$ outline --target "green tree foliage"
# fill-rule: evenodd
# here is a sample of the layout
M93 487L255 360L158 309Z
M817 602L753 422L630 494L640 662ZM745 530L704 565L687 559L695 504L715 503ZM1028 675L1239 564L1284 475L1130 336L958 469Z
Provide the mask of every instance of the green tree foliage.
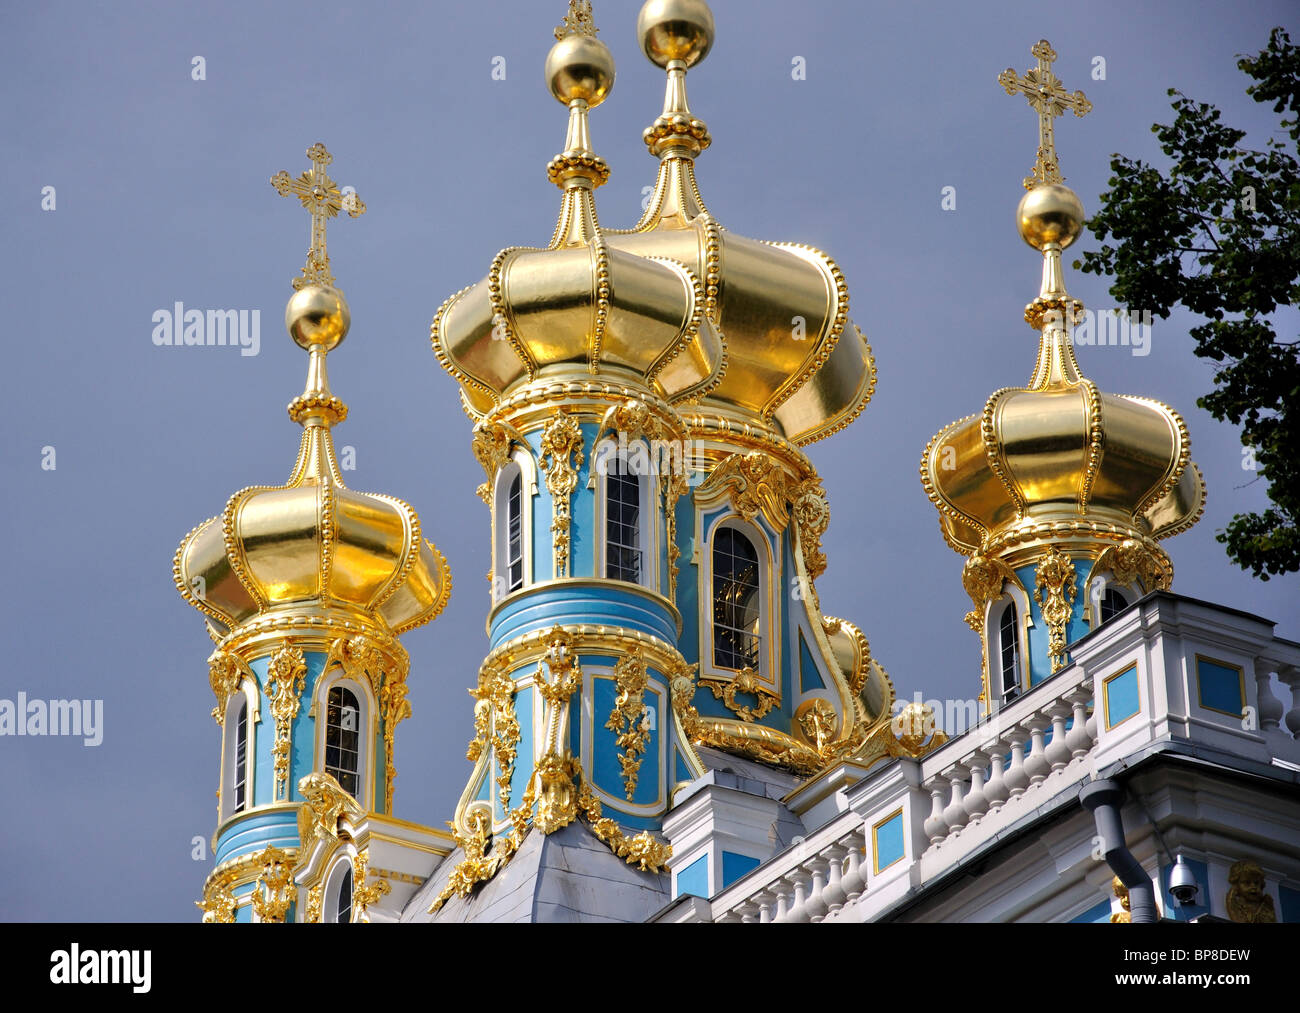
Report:
M1262 512L1238 514L1216 536L1236 564L1262 578L1300 570L1300 343L1295 338L1294 309L1300 302L1300 52L1283 29L1274 28L1266 48L1256 56L1239 58L1238 66L1253 82L1245 91L1258 102L1272 102L1281 128L1262 151L1241 146L1246 133L1223 124L1217 107L1192 101L1173 88L1175 122L1151 127L1171 165L1165 170L1116 154L1101 210L1088 224L1103 245L1074 265L1086 272L1115 277L1110 292L1122 304L1151 311L1165 319L1178 304L1207 320L1191 329L1196 355L1217 362L1213 391L1197 401L1216 418L1241 426L1244 467L1255 467L1267 484L1270 507Z

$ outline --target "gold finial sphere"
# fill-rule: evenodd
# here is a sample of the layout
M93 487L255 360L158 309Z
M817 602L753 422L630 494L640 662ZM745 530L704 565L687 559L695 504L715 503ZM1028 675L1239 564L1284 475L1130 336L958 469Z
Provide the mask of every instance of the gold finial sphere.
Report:
M328 352L340 344L350 328L350 310L341 292L334 288L317 285L305 285L293 295L286 306L285 321L287 330L297 344L307 350L317 346Z
M1081 232L1086 215L1080 198L1069 188L1061 184L1043 184L1027 192L1020 202L1017 212L1017 223L1020 235L1028 245L1042 251L1048 244L1057 244L1063 249L1071 244Z
M612 54L604 43L590 36L579 34L571 34L555 44L548 54L545 65L545 77L552 95L565 106L579 98L593 108L601 103L612 89L615 78L615 66Z
M715 33L713 14L705 0L647 0L638 16L637 33L646 56L659 67L666 67L671 61L680 60L689 68L703 60L713 44Z

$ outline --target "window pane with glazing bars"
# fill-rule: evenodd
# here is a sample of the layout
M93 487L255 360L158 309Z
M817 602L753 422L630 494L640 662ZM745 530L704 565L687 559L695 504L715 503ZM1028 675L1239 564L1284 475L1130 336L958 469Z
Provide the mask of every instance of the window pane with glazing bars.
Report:
M240 811L245 807L247 782L247 703L241 701L236 718L235 766L234 777L234 811Z
M1020 690L1020 674L1018 629L1016 608L1013 601L1007 605L1003 611L999 627L1002 683L1002 696L1005 701L1014 698Z
M359 777L360 709L355 694L343 687L333 687L329 693L327 706L325 770L350 794L357 798Z
M523 581L522 548L522 476L517 472L512 479L509 490L507 508L507 561L509 577L507 591L512 592L522 587Z
M640 583L641 563L639 509L640 489L637 475L611 474L606 477L606 578Z
M760 617L760 587L757 552L748 538L740 532L730 528L722 528L715 537L712 558L713 592L714 665L728 669L757 668L761 638L759 629Z

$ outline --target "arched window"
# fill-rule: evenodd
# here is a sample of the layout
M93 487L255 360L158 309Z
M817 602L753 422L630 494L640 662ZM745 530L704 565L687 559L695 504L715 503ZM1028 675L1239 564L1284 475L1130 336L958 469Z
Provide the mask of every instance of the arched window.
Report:
M1126 596L1113 588L1107 587L1099 605L1100 621L1104 623L1128 606L1129 602Z
M625 473L627 469L618 469L605 476L605 517L606 523L605 578L641 583L642 568L640 481L638 475Z
M234 773L234 781L233 785L234 797L233 811L238 812L244 809L247 801L247 759L248 743L247 700L241 700L236 715Z
M337 780L342 788L354 797L358 797L360 765L361 710L356 697L351 690L340 686L330 688L327 704L326 728L325 770Z
M720 528L715 535L712 554L713 608L713 656L715 667L735 670L759 667L761 640L761 590L758 553L749 538L740 531L728 526Z
M1016 606L1014 601L1008 601L1002 611L998 627L998 652L995 660L1000 674L999 693L1002 702L1009 702L1019 694L1021 687L1021 674L1019 628Z
M522 499L522 473L516 468L510 483L507 495L506 524L506 561L507 575L506 592L510 593L522 587L523 583L523 522Z
M352 917L353 895L353 877L351 863L345 859L341 864L344 868L331 894L332 906L331 917L327 920L337 923L350 923Z

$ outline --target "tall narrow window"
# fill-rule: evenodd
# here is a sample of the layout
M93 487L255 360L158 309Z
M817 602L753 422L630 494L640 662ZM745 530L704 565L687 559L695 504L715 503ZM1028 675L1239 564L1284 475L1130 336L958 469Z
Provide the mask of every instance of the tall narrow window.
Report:
M508 576L507 593L517 590L523 586L523 543L522 520L522 477L520 472L516 469L510 484L507 500L507 562Z
M761 637L760 628L760 586L758 554L752 543L742 532L729 527L722 527L715 536L712 555L714 663L717 667L735 670L758 667Z
M356 696L347 688L337 686L330 689L327 704L325 766L326 772L333 776L348 793L357 798L359 782L360 736L360 709Z
M235 717L236 723L235 733L234 802L233 811L237 812L244 809L247 799L247 737L248 733L247 722L247 701L241 701Z
M349 862L342 876L337 890L335 910L337 923L350 923L352 914L352 904L353 880L351 866Z
M1001 683L1001 698L1005 702L1014 698L1020 693L1020 650L1016 607L1014 601L1008 602L1002 613L999 628Z
M1124 595L1112 588L1107 588L1100 602L1100 622L1105 623L1129 604L1127 599Z
M638 476L612 472L606 476L606 578L641 583L642 551L640 545L640 486Z

